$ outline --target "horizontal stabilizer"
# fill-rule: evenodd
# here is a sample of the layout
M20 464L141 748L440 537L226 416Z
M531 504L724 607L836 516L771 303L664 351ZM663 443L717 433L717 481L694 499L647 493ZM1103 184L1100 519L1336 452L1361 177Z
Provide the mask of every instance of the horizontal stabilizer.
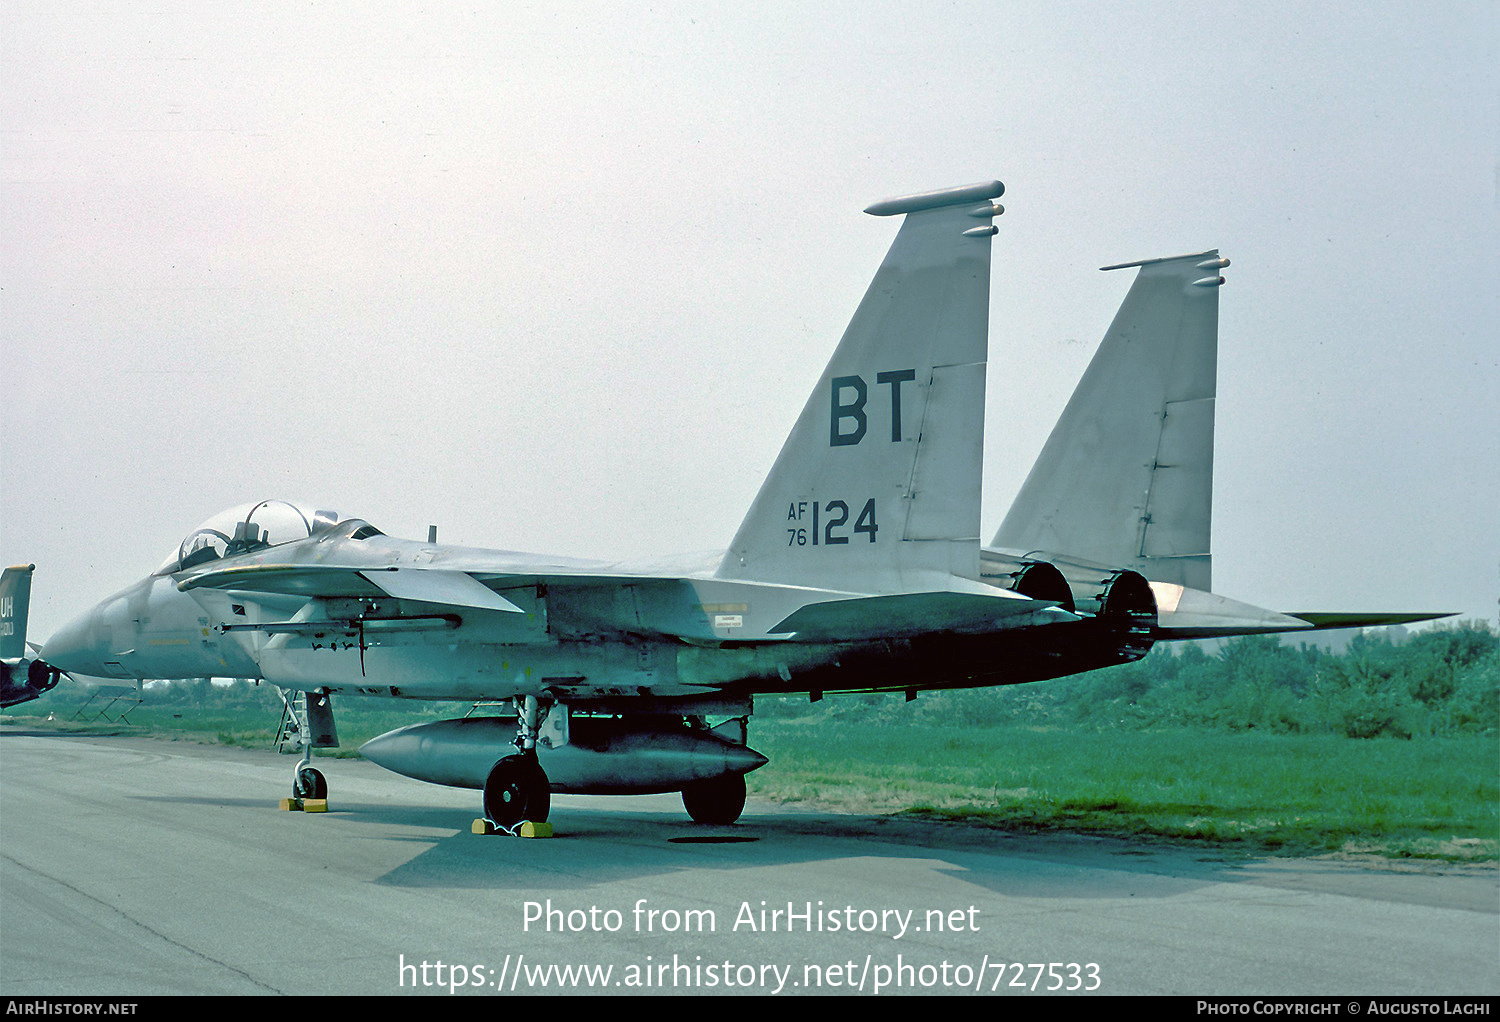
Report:
M1298 612L1288 615L1308 623L1315 630L1368 627L1413 623L1456 616L1456 612L1398 613L1346 613L1324 612Z
M987 632L1001 627L1078 621L1078 616L1058 609L1054 603L1034 600L999 589L992 594L935 592L872 596L812 604L800 608L768 631L772 634L794 633L802 641L851 640L892 637L897 638L936 632L960 633Z
M1211 593L1167 583L1152 582L1151 586L1158 610L1158 621L1153 633L1161 640L1215 638L1246 635L1404 624L1451 616L1447 614L1421 613L1279 613Z
M1156 638L1166 640L1208 638L1307 630L1311 627L1306 621L1212 593L1168 583L1152 582L1151 587L1157 606L1157 624L1153 631Z

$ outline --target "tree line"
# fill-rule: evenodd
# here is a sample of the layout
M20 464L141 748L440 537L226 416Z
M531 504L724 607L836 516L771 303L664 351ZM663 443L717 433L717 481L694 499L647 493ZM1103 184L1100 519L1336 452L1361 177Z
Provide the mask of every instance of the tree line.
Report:
M1134 663L1054 680L998 688L928 693L909 705L901 696L830 697L811 711L832 718L870 718L984 726L1089 726L1146 729L1185 727L1281 733L1330 733L1356 738L1500 733L1500 637L1486 621L1467 621L1404 635L1380 628L1355 636L1341 653L1272 636L1245 636L1214 646L1206 643L1158 644L1148 656ZM806 715L806 696L757 701L757 711L782 716Z

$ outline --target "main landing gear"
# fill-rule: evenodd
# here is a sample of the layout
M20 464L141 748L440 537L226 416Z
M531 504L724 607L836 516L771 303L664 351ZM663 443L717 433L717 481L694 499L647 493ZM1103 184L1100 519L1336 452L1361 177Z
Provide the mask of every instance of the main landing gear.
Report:
M523 822L540 823L546 821L550 808L550 784L537 759L536 742L538 728L550 707L543 708L535 696L517 698L518 716L518 733L515 743L520 752L500 759L491 770L486 780L483 792L484 817L498 830L510 832Z
M682 798L684 807L694 822L709 825L727 825L736 822L743 810L746 800L746 782L743 774L732 774L693 783L682 790Z
M518 714L514 742L517 752L496 760L494 749L509 733L509 722L493 717L415 726L393 734L413 748L451 746L453 764L469 755L469 777L483 777L483 818L474 822L474 833L504 833L521 837L550 836L549 816L552 786L538 753L549 750L544 760L554 772L559 790L582 793L681 792L683 805L692 820L701 825L726 826L737 822L746 806L746 773L766 763L765 757L746 746L747 714L710 729L702 716L572 716L568 706L546 695L515 697ZM376 760L400 771L393 740Z
M738 761L735 772L693 782L681 791L684 808L695 823L702 825L724 826L735 823L743 812L746 800L745 772L766 763L766 759L748 748L748 715L727 720L711 729L702 716L687 717L688 724L693 730L709 733L731 743L737 754L730 758Z
M486 780L483 795L485 817L499 829L509 829L524 821L541 822L546 821L550 806L550 785L533 749L506 757L497 762Z

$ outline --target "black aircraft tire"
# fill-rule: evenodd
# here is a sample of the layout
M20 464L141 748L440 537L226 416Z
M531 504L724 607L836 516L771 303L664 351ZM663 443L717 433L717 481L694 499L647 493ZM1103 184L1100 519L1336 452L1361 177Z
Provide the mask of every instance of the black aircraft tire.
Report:
M550 785L543 771L535 760L522 755L513 755L501 759L492 769L485 783L483 798L485 817L499 827L511 827L523 821L544 822L550 810Z
M294 781L293 790L293 796L299 798L326 799L328 790L326 780L320 771L310 767L304 769L299 773Z
M746 800L746 786L743 774L733 774L704 781L696 782L683 789L682 796L684 807L694 822L707 825L726 825L734 823L741 816Z

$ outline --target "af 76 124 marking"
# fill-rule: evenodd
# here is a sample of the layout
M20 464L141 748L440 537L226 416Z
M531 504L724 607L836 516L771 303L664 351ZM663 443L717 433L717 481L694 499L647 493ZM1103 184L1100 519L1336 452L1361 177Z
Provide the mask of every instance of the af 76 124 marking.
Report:
M875 498L867 498L848 535L841 531L849 522L850 504L843 500L830 500L821 505L816 501L801 500L790 503L787 518L791 522L801 522L810 519L810 526L787 526L788 546L848 545L851 535L865 534L871 544L877 541L877 530Z

